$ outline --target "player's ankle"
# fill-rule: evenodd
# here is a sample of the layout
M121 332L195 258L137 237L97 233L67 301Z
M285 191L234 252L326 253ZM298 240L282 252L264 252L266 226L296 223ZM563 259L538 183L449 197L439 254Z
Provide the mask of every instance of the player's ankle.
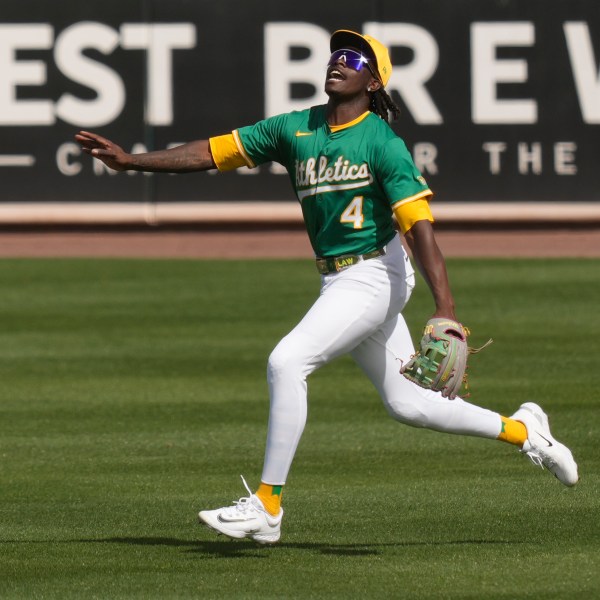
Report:
M517 446L522 448L528 437L527 429L522 422L509 418L501 416L502 426L501 431L497 439Z
M283 486L281 485L276 485L266 484L261 482L261 483L255 495L258 497L267 512L273 516L277 516L281 509L281 501Z

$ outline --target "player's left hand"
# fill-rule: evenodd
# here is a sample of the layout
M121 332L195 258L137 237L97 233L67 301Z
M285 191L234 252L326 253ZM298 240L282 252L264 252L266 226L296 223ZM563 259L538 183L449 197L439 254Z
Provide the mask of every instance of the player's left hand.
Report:
M401 369L401 373L408 379L421 387L441 392L443 396L453 400L466 380L467 359L469 352L467 343L468 329L455 320L442 317L437 317L429 320L425 326L419 350Z

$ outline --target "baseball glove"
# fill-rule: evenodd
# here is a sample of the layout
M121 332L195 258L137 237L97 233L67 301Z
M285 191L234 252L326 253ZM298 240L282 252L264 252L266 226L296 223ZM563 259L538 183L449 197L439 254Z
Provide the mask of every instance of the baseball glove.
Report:
M470 331L461 324L450 319L442 318L433 318L428 321L424 329L423 336L420 343L420 348L401 369L401 373L408 379L421 387L441 392L443 396L454 400L466 379L467 357L472 350L468 349L467 340Z

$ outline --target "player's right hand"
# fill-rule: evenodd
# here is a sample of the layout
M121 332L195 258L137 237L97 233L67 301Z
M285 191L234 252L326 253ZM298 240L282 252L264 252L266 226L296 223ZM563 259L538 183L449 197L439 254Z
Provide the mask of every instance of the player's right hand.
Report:
M97 134L85 131L81 131L75 135L75 139L81 144L83 151L92 156L99 159L109 167L117 171L122 171L127 170L130 166L130 155L119 146L107 139Z

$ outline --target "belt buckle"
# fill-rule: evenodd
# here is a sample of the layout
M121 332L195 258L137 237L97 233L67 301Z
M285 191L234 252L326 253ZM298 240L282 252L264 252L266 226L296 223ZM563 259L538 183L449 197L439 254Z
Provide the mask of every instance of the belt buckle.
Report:
M319 274L324 275L328 274L330 271L329 267L327 263L327 259L322 258L318 258L317 260L316 258L316 264Z

